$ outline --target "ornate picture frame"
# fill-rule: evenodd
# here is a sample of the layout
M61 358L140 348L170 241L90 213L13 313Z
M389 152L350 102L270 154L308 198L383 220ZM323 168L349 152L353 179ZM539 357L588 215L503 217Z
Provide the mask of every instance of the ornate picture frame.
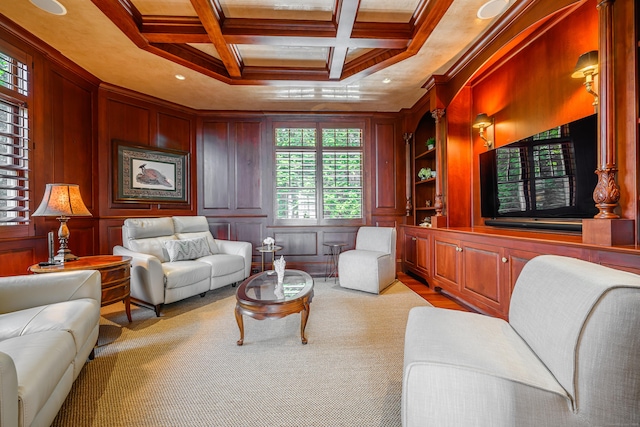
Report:
M113 178L113 190L114 202L153 203L189 203L189 152L134 144L124 141L112 140L114 169Z

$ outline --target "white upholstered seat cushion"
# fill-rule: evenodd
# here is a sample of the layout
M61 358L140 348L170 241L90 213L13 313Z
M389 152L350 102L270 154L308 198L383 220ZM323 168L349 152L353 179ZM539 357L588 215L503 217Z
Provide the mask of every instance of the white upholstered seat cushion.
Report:
M165 278L165 288L168 289L179 288L192 285L199 282L205 281L209 282L211 276L210 272L212 267L208 264L194 260L190 261L186 261L166 262L162 264L162 268Z
M221 254L216 254L197 259L199 261L205 263L211 266L211 277L219 277L238 272L244 270L244 259L241 255Z
M429 307L417 307L410 311L405 338L404 374L402 398L402 415L405 427L424 425L463 426L483 426L550 425L547 420L559 420L571 413L571 401L565 390L561 387L550 372L512 328L503 320L477 314ZM501 410L485 410L499 406Z

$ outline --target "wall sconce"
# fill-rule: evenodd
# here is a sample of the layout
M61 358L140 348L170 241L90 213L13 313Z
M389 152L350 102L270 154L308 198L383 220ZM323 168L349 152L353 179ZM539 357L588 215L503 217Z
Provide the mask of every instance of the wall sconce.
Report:
M587 92L594 96L593 106L597 111L598 99L598 95L594 92L592 88L594 76L598 74L598 51L591 51L581 55L578 60L574 70L571 76L574 78L584 78L586 83L584 83Z
M479 137L485 141L484 146L488 149L492 148L493 143L485 137L484 133L485 129L493 124L493 119L488 117L487 113L478 114L472 126L474 128L479 129Z
M78 185L74 184L46 184L45 192L42 200L39 206L32 216L57 216L60 223L60 227L58 231L59 244L60 246L57 254L53 261L62 263L75 260L79 257L72 254L68 248L68 241L70 234L69 230L67 226L68 217L77 216L92 216L86 207L82 199Z

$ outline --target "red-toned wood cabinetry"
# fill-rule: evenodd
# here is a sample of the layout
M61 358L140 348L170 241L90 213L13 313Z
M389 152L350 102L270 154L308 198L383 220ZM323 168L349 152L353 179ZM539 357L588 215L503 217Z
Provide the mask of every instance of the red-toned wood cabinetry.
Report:
M510 299L516 281L525 264L536 256L546 254L567 256L595 262L607 266L640 274L640 252L634 247L606 247L582 244L579 235L496 230L486 227L455 229L429 228L414 226L404 226L399 230L403 243L403 269L424 278L432 288L438 288L483 313L507 319Z
M435 233L433 237L434 247L433 249L434 259L433 263L434 267L432 277L438 281L441 288L455 293L459 292L461 277L461 266L462 264L460 243L459 240L446 237Z
M407 231L404 235L404 244L405 264L406 268L419 274L429 274L430 269L429 258L430 244L429 246L430 237L421 233L416 233L409 229Z
M505 288L505 277L503 273L505 256L503 249L499 246L465 240L459 236L436 232L433 237L434 245L434 273L432 279L436 282L437 286L487 313L499 316L505 313L505 300L509 298Z

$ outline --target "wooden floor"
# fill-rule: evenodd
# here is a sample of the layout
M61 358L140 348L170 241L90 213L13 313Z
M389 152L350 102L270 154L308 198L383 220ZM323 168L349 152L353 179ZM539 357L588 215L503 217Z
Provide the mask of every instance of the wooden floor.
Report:
M413 276L399 271L397 274L399 280L435 307L457 310L464 311L474 311L457 302L453 299L441 293L437 292Z

